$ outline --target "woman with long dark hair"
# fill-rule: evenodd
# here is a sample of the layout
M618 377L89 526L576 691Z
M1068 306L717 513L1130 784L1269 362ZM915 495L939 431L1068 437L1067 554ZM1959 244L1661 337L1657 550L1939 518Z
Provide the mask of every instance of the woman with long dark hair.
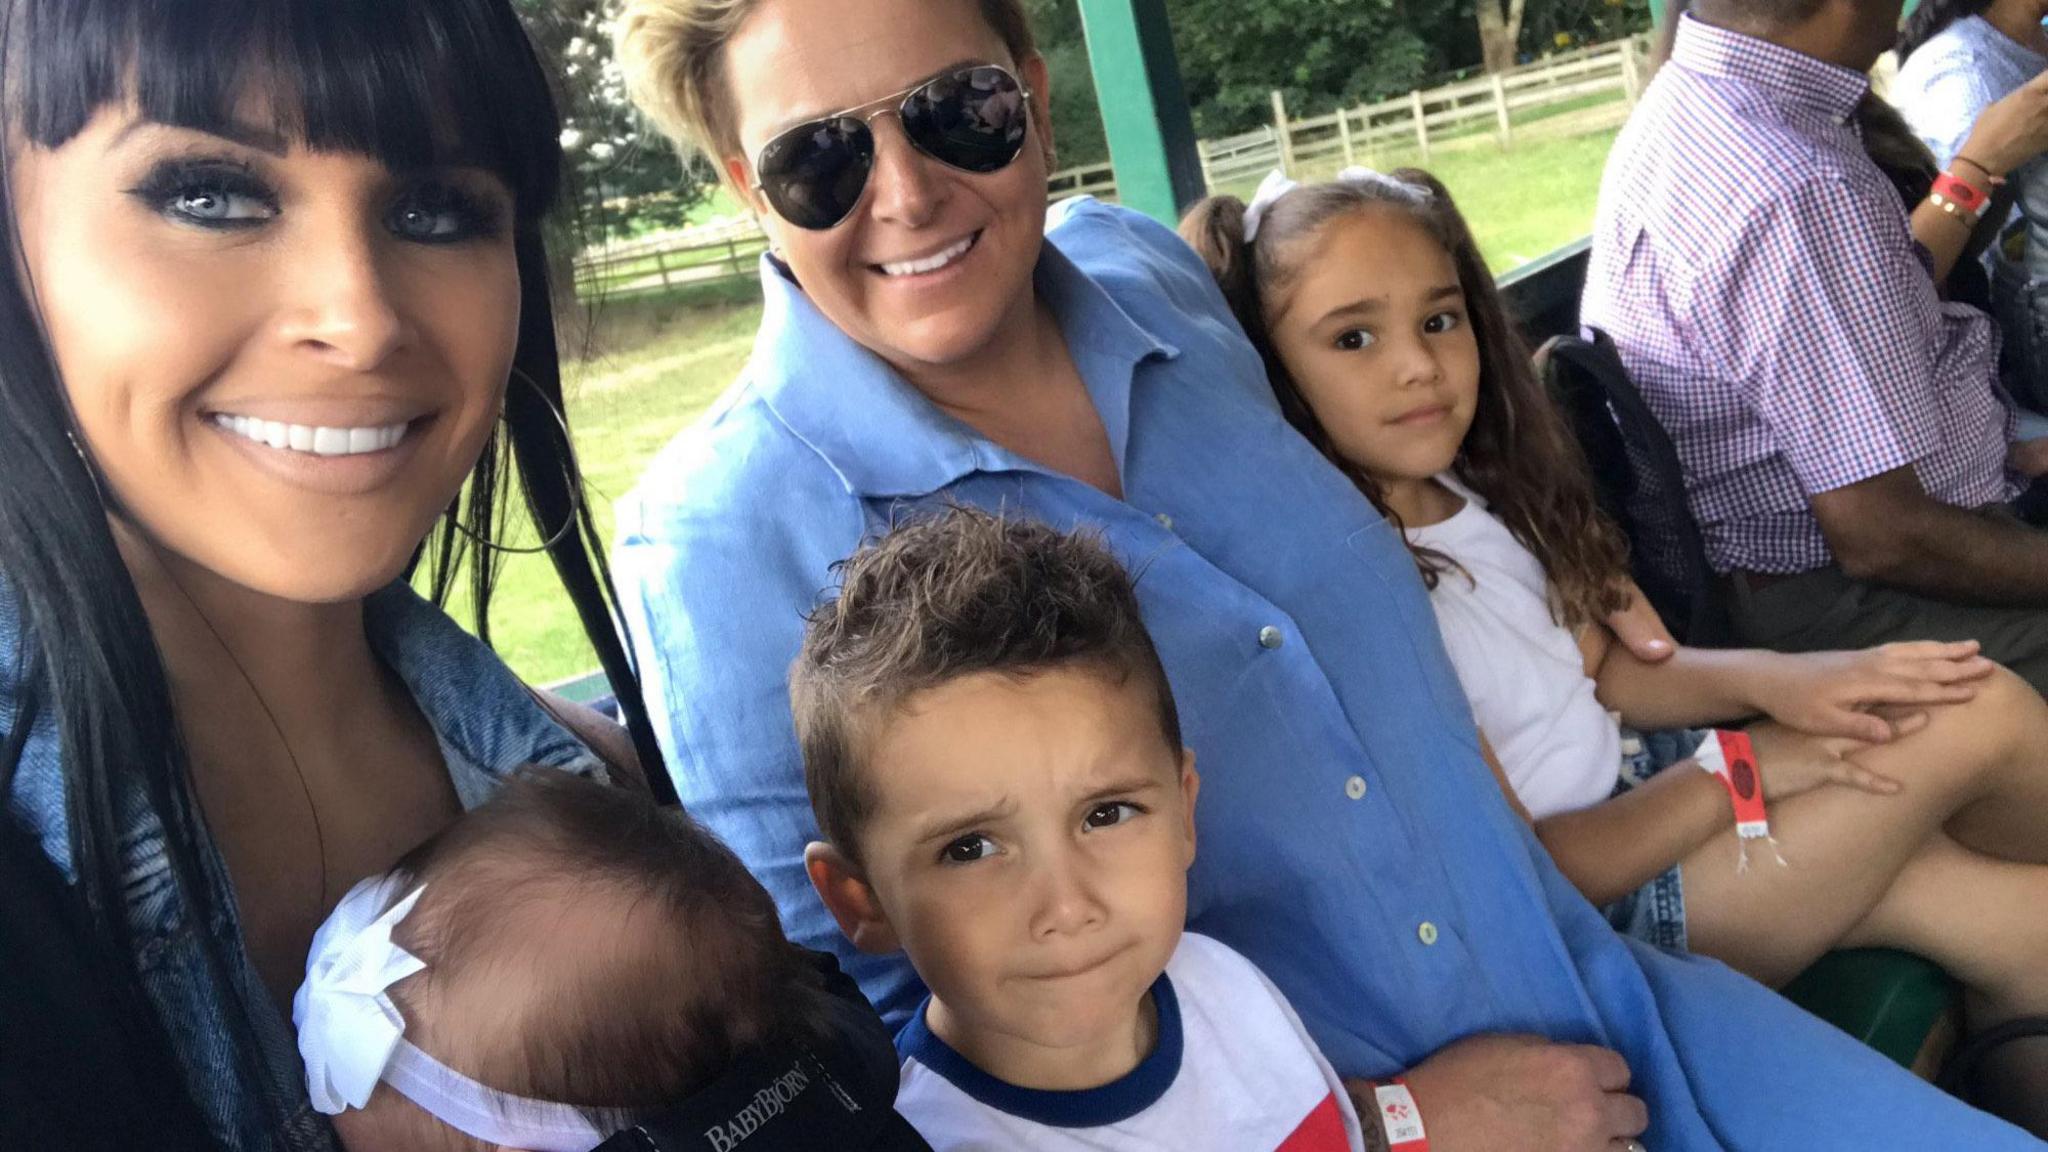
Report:
M480 626L487 615L515 470L531 516L632 719L641 761L656 767L564 422L540 222L557 192L559 123L545 76L507 0L0 0L0 77L7 150L0 208L13 253L0 272L0 795L85 901L93 933L135 966L133 1009L153 1013L213 1134L233 1149L326 1149L332 1133L309 1108L286 1014L315 927L358 878L382 870L526 762L595 773L604 729L539 700L437 607L466 571ZM423 574L432 603L406 584Z

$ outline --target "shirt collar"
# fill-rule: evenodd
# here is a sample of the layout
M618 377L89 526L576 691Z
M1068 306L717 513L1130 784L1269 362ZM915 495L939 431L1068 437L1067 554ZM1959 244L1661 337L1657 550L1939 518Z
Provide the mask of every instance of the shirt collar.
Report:
M761 272L766 303L749 370L753 384L777 419L826 460L852 494L870 498L914 498L928 495L977 470L1036 469L936 407L883 360L836 327L774 262L764 256ZM1130 386L1140 362L1178 357L1178 350L1142 325L1058 248L1049 236L1035 269L1034 286L1054 315L1106 428L1120 473L1128 437Z
M604 763L541 708L530 690L480 641L461 629L447 614L426 601L401 580L367 597L364 607L365 630L372 647L407 687L428 725L435 731L455 789L466 809L483 803L503 779L529 764L595 775Z
M1818 59L1771 42L1706 23L1688 13L1682 16L1670 61L1696 74L1725 77L1763 87L1784 101L1814 108L1841 124L1848 121L1870 89L1869 76Z

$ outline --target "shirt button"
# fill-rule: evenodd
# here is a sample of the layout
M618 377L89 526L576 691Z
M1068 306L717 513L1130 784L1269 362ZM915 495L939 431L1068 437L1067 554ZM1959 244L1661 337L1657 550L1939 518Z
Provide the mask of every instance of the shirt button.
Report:
M1438 928L1431 922L1424 921L1418 928L1418 937L1425 946L1432 946L1438 941L1439 935Z
M1155 516L1156 521L1163 530L1172 531L1174 527L1174 521L1171 516L1165 513L1160 513Z
M1345 791L1347 796L1354 801L1363 799L1367 792L1367 783L1362 777L1354 775L1348 779L1345 785Z
M1261 629L1258 635L1258 641L1261 646L1269 650L1279 649L1284 644L1284 637L1281 631L1277 627L1269 625Z

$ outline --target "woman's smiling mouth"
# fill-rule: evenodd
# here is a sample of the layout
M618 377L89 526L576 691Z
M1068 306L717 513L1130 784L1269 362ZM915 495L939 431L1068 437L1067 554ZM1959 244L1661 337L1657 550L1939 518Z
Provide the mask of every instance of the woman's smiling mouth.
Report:
M408 422L368 427L334 427L284 423L225 413L215 413L208 418L213 425L243 439L272 448L323 457L356 456L385 451L395 447L404 439L412 425Z
M943 249L925 257L897 262L882 262L873 266L886 277L897 278L927 275L943 270L968 254L978 244L982 232L976 231Z

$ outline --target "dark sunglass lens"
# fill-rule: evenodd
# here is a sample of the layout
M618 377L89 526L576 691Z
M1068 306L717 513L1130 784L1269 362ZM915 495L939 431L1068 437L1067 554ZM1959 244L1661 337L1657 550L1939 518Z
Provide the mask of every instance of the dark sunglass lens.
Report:
M771 205L784 219L801 228L816 230L831 228L851 213L859 203L871 172L874 154L873 137L864 123L848 116L809 124L781 135L764 147L757 164L757 176Z
M1026 97L1016 80L1000 68L986 66L967 69L935 79L908 97L901 111L905 132L918 148L943 163L971 172L986 173L1002 169L1015 159L1023 146L1027 122Z

